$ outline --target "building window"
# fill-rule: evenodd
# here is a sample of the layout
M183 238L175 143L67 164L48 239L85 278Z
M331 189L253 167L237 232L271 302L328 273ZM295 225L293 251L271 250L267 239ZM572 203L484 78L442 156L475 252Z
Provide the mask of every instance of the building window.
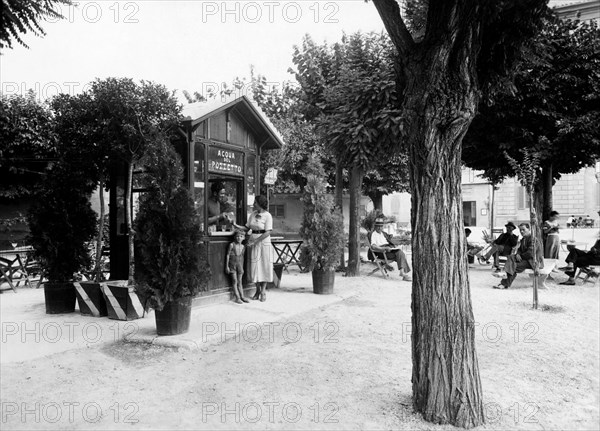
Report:
M518 202L518 209L521 210L528 209L530 205L530 201L529 196L525 187L519 185L518 190L517 196Z
M285 218L285 206L283 205L270 205L269 207L269 211L274 218Z

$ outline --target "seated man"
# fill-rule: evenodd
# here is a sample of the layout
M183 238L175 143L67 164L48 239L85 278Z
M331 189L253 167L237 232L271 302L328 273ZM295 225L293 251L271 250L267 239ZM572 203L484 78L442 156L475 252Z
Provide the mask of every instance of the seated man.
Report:
M575 276L578 268L584 268L590 265L600 265L600 238L589 251L580 250L574 247L569 247L569 254L565 260L567 262L567 266L559 269L566 271L565 272L570 278L566 281L559 284L563 285L575 285Z
M399 249L395 249L395 245L391 241L391 236L383 231L382 230L384 223L384 219L376 219L375 224L374 231L370 233L368 239L371 245L371 248L377 256L383 258L384 253L387 258L394 260L397 264L400 274L404 281L411 281L411 277L407 275L411 270L403 251Z
M522 237L519 247L516 254L508 256L504 269L507 275L506 279L501 280L501 284L493 287L497 289L505 289L509 288L516 277L517 273L521 273L526 269L532 269L534 262L533 245L535 240L538 253L538 268L543 268L543 250L541 241L536 240L532 237L529 223L521 223L519 227Z
M497 239L492 242L492 245L488 252L483 255L478 257L480 261L486 262L493 254L494 260L493 268L498 272L500 271L499 262L499 256L508 256L512 253L512 249L518 244L518 236L512 232L516 229L516 227L513 222L509 222L505 225L507 232L501 234Z

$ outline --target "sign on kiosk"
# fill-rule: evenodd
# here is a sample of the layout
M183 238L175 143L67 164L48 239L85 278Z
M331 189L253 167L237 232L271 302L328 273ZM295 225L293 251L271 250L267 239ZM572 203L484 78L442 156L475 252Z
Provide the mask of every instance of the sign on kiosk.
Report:
M216 172L229 174L243 176L243 153L236 151L225 149L210 147L209 150L209 159L208 170L212 172Z
M274 168L269 168L266 173L264 181L264 184L268 185L272 185L276 182L278 170Z

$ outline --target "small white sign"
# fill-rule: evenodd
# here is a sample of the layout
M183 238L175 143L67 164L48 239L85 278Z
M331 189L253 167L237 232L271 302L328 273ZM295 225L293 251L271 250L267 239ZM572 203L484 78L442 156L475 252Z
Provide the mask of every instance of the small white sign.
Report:
M268 185L272 185L276 183L278 170L273 168L269 168L266 173L264 183Z

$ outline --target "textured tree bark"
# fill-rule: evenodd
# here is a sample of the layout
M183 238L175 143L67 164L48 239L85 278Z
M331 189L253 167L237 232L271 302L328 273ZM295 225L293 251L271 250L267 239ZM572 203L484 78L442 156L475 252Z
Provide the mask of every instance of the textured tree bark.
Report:
M482 392L475 346L475 327L471 303L462 212L461 177L461 162L462 140L475 113L478 101L476 86L468 74L450 73L441 66L449 52L440 51L430 58L414 58L409 62L405 93L404 114L410 151L410 176L412 195L411 221L413 228L412 347L413 367L412 378L414 408L428 421L468 428L484 423Z
M349 252L348 263L346 274L348 276L356 276L360 274L360 262L359 249L360 241L359 218L359 213L361 190L361 186L364 175L364 169L358 166L354 166L351 171L350 180L349 236L348 251Z

